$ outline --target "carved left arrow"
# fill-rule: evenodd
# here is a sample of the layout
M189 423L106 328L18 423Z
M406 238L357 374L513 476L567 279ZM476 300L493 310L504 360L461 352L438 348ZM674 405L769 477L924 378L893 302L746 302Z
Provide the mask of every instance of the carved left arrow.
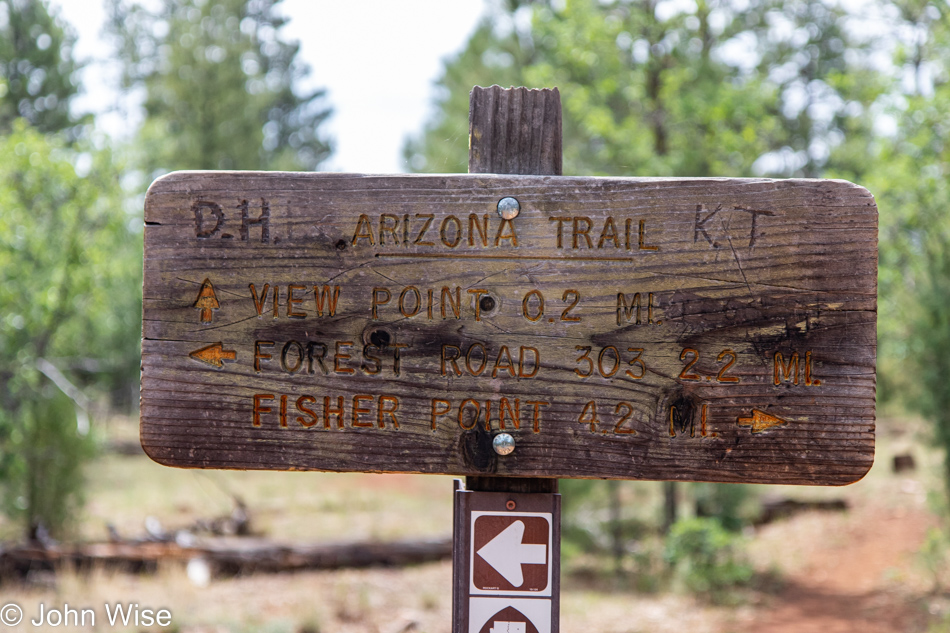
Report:
M223 350L223 343L218 342L194 351L189 354L190 357L219 369L223 368L223 360L236 360L236 350Z
M778 417L753 408L751 417L741 417L737 418L737 425L745 427L751 427L753 433L761 432L774 427L784 425L788 423L787 421Z

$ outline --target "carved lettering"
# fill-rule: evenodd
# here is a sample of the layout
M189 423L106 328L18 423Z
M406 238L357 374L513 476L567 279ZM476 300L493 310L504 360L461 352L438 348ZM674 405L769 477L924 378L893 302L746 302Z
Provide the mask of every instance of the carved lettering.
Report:
M261 427L261 414L266 413L270 413L273 409L261 405L264 400L272 400L276 397L272 394L255 394L253 397L252 422L253 427Z
M458 246L462 239L462 225L460 220L454 215L449 215L444 218L440 226L440 241L446 246L450 248L454 248Z
M209 201L196 201L191 208L195 216L196 232L196 238L206 239L212 237L218 232L225 222L224 212L219 204ZM209 228L205 225L204 210L209 211L213 216L215 221L214 225Z
M269 202L265 199L261 197L261 208L260 215L255 219L251 219L250 214L249 204L247 200L242 200L238 207L241 211L241 221L240 236L242 241L249 241L250 226L260 225L261 231L261 243L267 243L270 239L270 207Z
M399 429L399 423L396 414L399 408L400 403L398 397L387 395L381 395L378 400L377 415L377 422L378 428L382 429L386 428L384 417L387 417L395 429Z
M462 430L474 430L480 421L485 431L491 431L493 420L497 421L499 430L509 430L509 423L514 430L521 430L523 404L529 409L530 422L533 433L541 433L542 407L550 406L551 402L540 400L528 400L523 402L518 398L501 397L497 402L491 399L482 401L474 397L467 397L455 402L445 398L434 398L430 400L429 414L431 430L436 430L441 419L448 418ZM493 411L497 411L497 419L493 418Z
M255 342L254 368L256 372L260 373L262 371L261 366L261 361L271 359L271 355L263 352L262 347L273 347L276 343L273 341L267 341L259 340Z
M371 410L363 405L363 401L372 401L374 396L361 394L353 396L352 411L352 427L373 428L375 424L371 421L364 421L360 419L360 414L367 414L371 413Z
M589 233L594 224L589 217L580 217L574 216L572 224L572 249L579 249L579 238L583 237L588 249L594 248Z
M430 241L422 240L428 230L434 219L434 214L415 214L415 218L423 218L424 222L415 239L412 243L416 245L431 246L435 244Z
M495 237L494 245L498 247L502 240L508 240L513 248L518 246L518 240L514 224L509 219L502 219ZM506 227L508 228L508 233L504 232Z
M418 289L414 286L408 286L402 290L400 295L398 304L400 313L403 317L410 318L414 316L420 312L422 308L422 298ZM411 303L407 301L407 296L413 296Z
M476 214L470 214L468 225L468 246L475 246L475 236L477 232L482 247L488 247L489 223L489 215L484 213L482 223L480 225Z
M644 325L642 299L642 295L638 292L633 294L628 303L628 295L622 292L618 292L617 299L616 319L618 327L627 324L633 319L635 325ZM661 325L663 321L655 318L656 302L655 293L649 291L646 295L646 325Z
M480 342L471 343L463 352L462 347L449 344L441 344L440 373L443 377L451 376L460 377L464 375L478 377L484 374L493 378L506 375L512 378L533 378L538 375L541 364L539 349L528 346L520 346L516 364L509 347L502 344L496 353L492 351ZM492 362L491 371L487 372L489 362ZM464 358L464 366L458 362Z
M799 352L793 351L789 353L788 360L783 352L775 352L773 359L773 385L778 386L783 383L790 383L794 385L802 384L807 387L822 385L821 380L813 377L812 351L805 351L803 362Z
M303 395L298 398L295 404L298 411L309 416L309 421L300 416L296 416L296 422L305 428L310 428L317 424L319 420L316 413L306 405L316 403L316 398L308 395Z
M301 285L291 284L288 286L287 309L286 313L288 318L306 318L306 313L301 311L297 311L294 306L299 303L303 303L303 298L298 298L294 296L295 291L301 291L305 290L305 286Z
M257 313L258 319L262 317L263 308L270 286L265 283L262 290L259 298L254 284L252 283L248 285L252 295L252 299Z
M448 299L449 307L456 319L461 319L461 287L457 286L455 288L455 298L453 302L451 291L448 287L441 287L441 297L440 306L442 319L446 319L446 303Z
M392 238L393 244L398 244L399 240L397 236L398 225L399 220L397 215L384 213L380 215L379 222L379 243L381 246L385 244L385 237L386 233L390 234Z
M361 214L358 219L357 224L351 243L354 247L358 245L359 240L364 239L368 240L371 246L376 244L371 224L367 215Z
M340 293L340 286L336 285L331 289L329 285L324 285L321 290L317 285L313 286L315 302L316 313L318 317L323 317L325 308L328 316L332 317L336 314L338 300Z
M282 349L280 361L282 369L286 372L292 374L299 370L303 364L304 358L304 348L299 342L291 340L286 343Z
M606 217L598 242L598 248L602 248L607 240L612 241L614 248L620 248L619 236L618 236L614 220L610 215Z

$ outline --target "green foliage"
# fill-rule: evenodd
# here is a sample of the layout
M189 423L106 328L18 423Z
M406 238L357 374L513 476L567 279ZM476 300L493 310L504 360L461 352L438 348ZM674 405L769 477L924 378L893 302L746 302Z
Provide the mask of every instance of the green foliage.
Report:
M662 586L666 573L656 518L657 487L650 482L635 482L568 479L561 481L562 507L561 542L562 559L573 574L590 574L596 577L612 577L614 583L618 578L625 582L632 582L637 591L655 591Z
M737 537L723 528L717 519L709 518L694 518L679 521L673 526L666 542L665 557L676 579L691 591L708 595L717 600L727 599L730 590L745 585L753 578L753 568L742 558Z
M888 85L887 78L870 63L874 40L859 37L850 22L854 17L824 0L700 0L694 3L617 0L568 0L562 3L509 2L484 20L459 55L446 62L432 119L419 136L406 142L405 154L410 166L419 171L466 172L469 92L474 85L558 86L562 97L564 174L574 175L639 176L816 176L824 172L857 179L871 167L871 108ZM740 527L743 489L708 485L698 488L697 511L718 516L731 530ZM586 532L567 533L567 539L581 543Z
M70 52L76 37L59 18L50 15L46 0L0 0L0 134L10 133L13 120L22 116L39 130L46 132L59 131L75 124L69 112L69 101L78 92L74 77L78 68Z
M950 370L950 177L950 8L945 4L908 2L899 4L915 35L914 41L899 52L898 61L904 61L904 84L910 83L913 91L894 99L891 114L898 125L894 137L885 140L874 157L877 168L870 173L866 184L877 196L881 217L879 338L882 361L882 396L902 396L904 403L918 409L933 421L936 444L945 451L945 483L950 494L950 389L946 386Z
M695 483L690 486L695 505L696 515L700 517L715 517L726 530L737 532L750 523L757 506L757 499L753 492L752 486L740 484L727 484Z
M624 551L633 543L656 531L652 509L656 499L651 498L652 487L650 483L567 479L560 482L563 506L562 533L563 548L568 556L585 552L614 556L619 545Z
M76 518L84 500L84 464L94 455L95 447L91 434L77 434L77 414L74 403L53 385L48 383L40 385L38 390L20 394L22 403L5 446L4 455L10 462L5 479L16 484L5 488L4 505L9 515L19 515L28 529L34 530L41 525L59 535L69 528L72 520Z
M475 85L488 86L494 84L506 86L518 86L526 84L521 69L530 62L530 52L522 43L522 38L514 27L513 17L508 13L496 12L485 17L478 26L461 52L445 65L444 73L437 83L439 89L434 106L434 113L421 136L407 141L404 151L405 158L414 171L436 173L463 173L468 171L468 127L469 93Z
M445 65L434 117L421 136L408 142L405 154L413 167L421 171L465 171L468 93L473 85L558 86L562 94L564 138L564 173L573 175L734 176L762 173L811 176L829 168L845 174L860 174L867 165L870 122L868 108L886 85L869 64L869 41L858 40L846 26L848 16L819 0L691 3L571 0L554 9L553 3L527 3L508 12L497 10L475 33L464 50Z
M573 1L559 10L544 8L536 11L534 34L540 60L524 72L536 85L556 85L561 89L564 109L565 173L589 173L603 175L722 175L749 172L753 160L766 151L775 126L770 108L776 94L758 78L743 79L739 68L720 61L719 49L729 40L730 28L713 29L709 23L710 7L698 2L693 10L661 18L653 3Z
M937 594L942 592L950 587L950 532L938 527L930 527L928 531L923 544L917 554L918 561L927 572L932 584L932 593Z
M870 166L868 152L873 140L872 127L874 121L868 110L890 86L890 79L871 58L881 46L881 38L868 35L857 22L864 12L880 8L884 2L870 2L857 13L848 13L840 3L817 0L760 0L741 16L741 27L756 34L756 74L773 86L778 100L778 111L771 157L780 161L765 171L780 176L823 177L835 176L859 179Z
M21 120L14 122L11 134L0 138L0 375L0 482L6 511L23 519L28 530L41 523L54 534L63 533L81 488L80 465L90 449L80 417L88 406L80 393L104 368L119 375L134 376L140 318L140 238L123 209L112 155L82 142L69 144L59 136L41 134Z
M162 0L155 11L121 0L111 0L111 30L118 41L126 88L144 88L146 119L136 142L141 166L150 178L173 169L313 169L330 154L330 146L319 128L331 112L323 105L324 91L318 89L301 96L297 91L310 70L297 59L299 44L281 39L280 30L286 20L276 11L280 0Z
M946 615L941 617L939 622L935 622L928 625L926 633L950 633L950 615Z

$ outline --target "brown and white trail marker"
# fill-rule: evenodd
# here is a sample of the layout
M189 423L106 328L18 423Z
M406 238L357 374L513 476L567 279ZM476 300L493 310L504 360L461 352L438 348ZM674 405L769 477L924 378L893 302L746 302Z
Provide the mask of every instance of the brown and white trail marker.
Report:
M473 90L472 149L468 175L397 175L231 172L176 172L154 182L146 198L141 440L146 453L161 464L198 468L440 473L468 476L465 493L556 493L557 477L837 485L860 480L873 462L875 417L877 210L871 194L852 183L831 180L584 178L560 176L559 106L554 91ZM456 586L456 597L466 603L487 597ZM557 529L552 525L551 568L556 569Z
M480 633L516 631L551 633L558 630L559 594L560 495L543 493L474 492L462 490L457 492L455 509L456 538L454 568L456 586L453 631Z

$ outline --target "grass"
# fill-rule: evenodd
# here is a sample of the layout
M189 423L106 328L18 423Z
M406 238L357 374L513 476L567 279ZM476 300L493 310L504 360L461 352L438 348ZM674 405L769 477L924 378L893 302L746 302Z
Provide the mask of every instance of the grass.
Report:
M97 473L91 485L83 532L85 538L103 538L105 523L111 523L124 535L141 533L145 516L156 516L166 528L185 528L197 519L230 515L234 497L240 497L248 508L254 531L274 539L285 541L314 541L359 539L388 540L442 536L451 526L452 480L447 477L287 472L178 470L160 466L143 457L104 456L96 466Z

